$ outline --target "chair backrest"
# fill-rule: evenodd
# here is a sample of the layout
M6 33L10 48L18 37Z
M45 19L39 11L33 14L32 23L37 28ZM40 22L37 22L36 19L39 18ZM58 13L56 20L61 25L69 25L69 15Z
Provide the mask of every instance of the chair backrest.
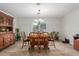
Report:
M49 33L47 32L43 32L43 33L45 37L49 37Z
M36 32L31 32L29 33L30 41L33 45L37 45L38 41L38 33Z
M51 39L55 40L56 33L55 32L51 32L50 35Z
M46 42L48 42L48 38L49 36L48 32L41 32L43 33L37 32L32 32L28 35L30 36L30 41L34 44L38 44L39 41L41 45L42 43L42 45Z
M20 35L23 40L27 39L26 38L26 36L25 32L21 32L21 35Z
M38 36L37 32L32 32L28 35L33 38L39 37Z

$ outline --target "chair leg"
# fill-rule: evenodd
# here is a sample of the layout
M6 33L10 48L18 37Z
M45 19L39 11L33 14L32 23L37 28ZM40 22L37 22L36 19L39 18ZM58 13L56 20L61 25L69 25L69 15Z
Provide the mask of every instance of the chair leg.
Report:
M24 45L24 41L22 44L22 49Z
M25 43L25 45L28 44L29 45L30 44L28 40L27 42L23 42L22 44L22 48L23 48Z
M53 42L54 48L56 48L54 40Z

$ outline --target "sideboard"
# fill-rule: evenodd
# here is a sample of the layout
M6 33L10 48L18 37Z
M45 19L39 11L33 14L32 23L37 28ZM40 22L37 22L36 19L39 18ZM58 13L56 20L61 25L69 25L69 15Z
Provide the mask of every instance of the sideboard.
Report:
M13 17L10 16L0 11L0 50L2 50L2 49L7 47L14 43L15 42L13 30Z

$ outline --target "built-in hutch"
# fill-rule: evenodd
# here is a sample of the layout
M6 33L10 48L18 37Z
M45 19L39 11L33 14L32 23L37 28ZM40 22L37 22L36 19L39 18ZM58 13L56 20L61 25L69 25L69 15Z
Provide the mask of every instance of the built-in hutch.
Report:
M10 16L0 11L0 50L2 50L2 49L7 47L14 43L15 41L13 31L13 17Z

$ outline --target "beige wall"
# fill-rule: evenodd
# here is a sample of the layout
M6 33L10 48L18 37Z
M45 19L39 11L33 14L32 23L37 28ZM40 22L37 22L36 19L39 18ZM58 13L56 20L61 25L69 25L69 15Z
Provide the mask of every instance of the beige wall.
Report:
M34 18L17 18L16 23L17 23L17 27L20 28L21 31L25 31L28 36L28 33L32 31L32 23L34 22ZM46 19L48 18L42 18L45 20L47 29L45 30L49 32L54 31L59 31L59 25L60 27L59 23L60 25L59 20L59 19L54 18L50 18Z
M75 34L79 34L79 9L65 16L61 19L61 29L62 27L61 31L63 35L63 36L69 39L71 44L73 45L73 37Z

